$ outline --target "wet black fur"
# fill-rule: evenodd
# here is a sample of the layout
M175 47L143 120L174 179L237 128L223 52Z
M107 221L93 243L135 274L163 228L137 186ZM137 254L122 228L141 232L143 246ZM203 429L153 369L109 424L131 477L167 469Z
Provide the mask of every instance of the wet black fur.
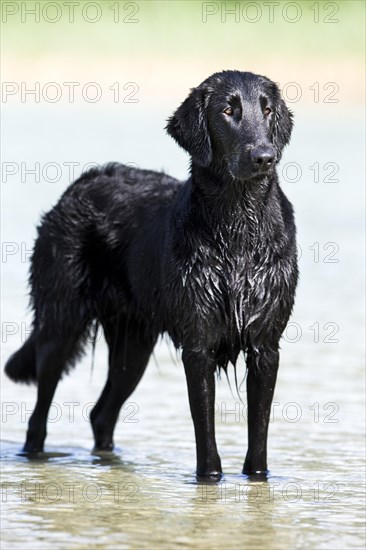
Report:
M47 412L60 376L70 368L81 354L93 322L101 322L110 348L110 370L105 388L91 416L97 449L112 449L113 431L120 407L136 386L142 375L159 334L168 333L177 348L182 348L197 443L197 474L216 478L222 472L214 437L213 414L215 368L235 364L240 351L245 352L248 370L249 448L244 469L246 473L265 472L268 417L277 373L279 340L292 310L297 279L295 231L292 207L280 188L275 167L291 135L292 119L275 84L265 77L236 71L227 71L212 75L193 91L168 121L167 131L191 156L191 173L187 182L180 182L166 174L145 170L135 170L116 163L85 173L67 189L55 207L45 215L39 228L31 265L31 301L34 312L33 332L24 346L11 357L6 366L8 376L18 382L38 382L38 403L30 421L25 451L42 450L46 431Z

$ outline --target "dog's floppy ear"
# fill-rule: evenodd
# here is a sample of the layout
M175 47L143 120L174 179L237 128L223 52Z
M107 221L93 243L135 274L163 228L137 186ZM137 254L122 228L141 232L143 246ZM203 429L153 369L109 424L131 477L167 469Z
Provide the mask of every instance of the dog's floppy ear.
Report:
M275 110L275 118L273 130L273 143L276 149L277 153L277 160L281 159L283 148L289 143L293 126L293 116L291 112L287 107L283 99L279 96Z
M212 151L210 137L207 125L207 118L206 111L208 100L208 88L199 86L193 89L188 97L168 120L166 128L168 134L174 138L179 145L183 148L191 155L193 160L202 166L208 166L212 159Z

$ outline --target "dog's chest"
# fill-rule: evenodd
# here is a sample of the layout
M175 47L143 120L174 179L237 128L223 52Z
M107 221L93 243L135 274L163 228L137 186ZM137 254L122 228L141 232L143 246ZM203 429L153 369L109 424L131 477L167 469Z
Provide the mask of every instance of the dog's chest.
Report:
M181 282L184 299L185 311L193 311L194 323L197 334L205 334L213 339L224 338L231 341L236 340L243 341L245 333L250 325L265 315L274 304L279 302L278 297L281 288L283 276L279 265L275 265L270 249L256 250L251 250L243 246L238 246L233 249L226 247L205 247L201 246L182 268L181 275Z

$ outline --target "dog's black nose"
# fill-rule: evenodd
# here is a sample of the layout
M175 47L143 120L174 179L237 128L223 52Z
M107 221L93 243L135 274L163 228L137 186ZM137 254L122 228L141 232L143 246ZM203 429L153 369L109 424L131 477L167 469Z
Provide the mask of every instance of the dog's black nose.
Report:
M258 169L264 169L264 170L269 168L274 164L275 160L275 153L274 149L269 147L263 146L259 146L254 148L251 152L251 158L254 166Z

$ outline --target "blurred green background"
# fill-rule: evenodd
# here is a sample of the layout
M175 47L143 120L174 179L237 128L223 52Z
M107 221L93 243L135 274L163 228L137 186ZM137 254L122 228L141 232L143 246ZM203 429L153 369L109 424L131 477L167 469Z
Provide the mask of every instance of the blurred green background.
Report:
M343 98L362 102L365 7L363 0L343 0L336 2L299 0L295 2L218 2L149 0L138 2L103 1L99 2L2 2L2 63L4 80L32 79L36 81L63 80L105 81L126 79L138 83L152 101L174 96L184 97L187 87L197 84L212 72L226 68L235 68L264 74L282 83L297 81L304 90L302 101L312 102L314 93L307 89L315 82L337 82Z

